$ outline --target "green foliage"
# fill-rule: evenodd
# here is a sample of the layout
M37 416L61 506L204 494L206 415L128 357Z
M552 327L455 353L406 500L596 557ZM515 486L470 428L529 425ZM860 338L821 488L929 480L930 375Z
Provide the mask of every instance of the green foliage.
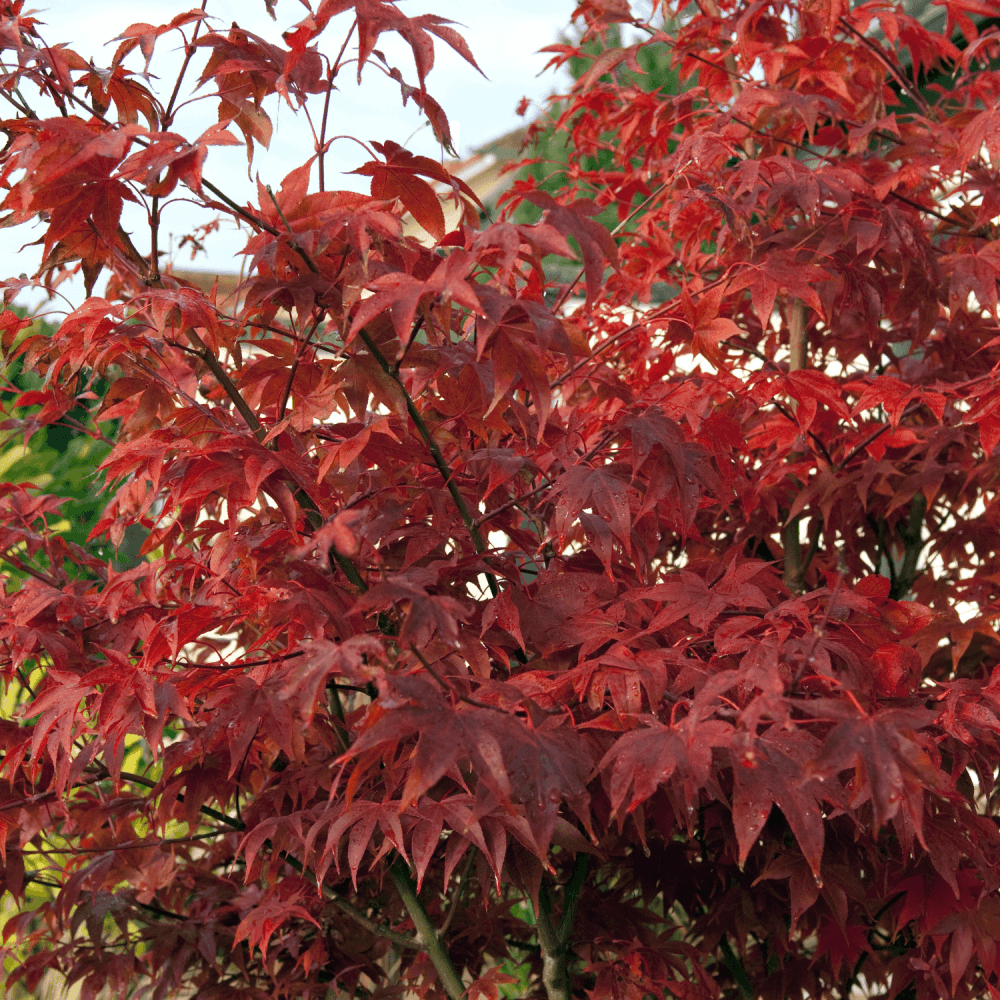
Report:
M103 492L104 480L98 469L110 450L110 442L93 420L93 415L110 384L103 378L94 379L87 387L96 399L82 400L59 421L35 429L26 418L39 407L16 405L22 393L42 389L43 381L37 373L23 370L23 357L17 357L3 370L0 397L3 423L0 427L0 482L20 484L29 483L51 495L66 498L62 507L63 521L51 523L50 528L70 542L82 546L95 555L103 557L115 554L111 547L87 540L107 500ZM51 336L57 327L37 318L21 337L34 335ZM14 309L23 318L26 310Z
M583 156L571 168L572 124L562 120L568 106L564 100L555 99L547 113L529 129L525 151L526 161L516 174L516 181L533 180L533 188L554 195L576 189L579 197L592 198L603 210L595 218L610 230L620 222L612 205L607 205L601 190L590 187L579 176L579 170L596 171L611 168L618 137L612 132L606 132L601 136L607 148L591 155ZM624 89L632 88L647 94L677 95L682 88L678 73L672 66L671 47L662 40L653 39L637 51L636 68L620 63L611 73L600 76L598 83L615 82ZM622 25L610 25L601 38L589 38L580 45L580 39L563 36L561 45L577 48L581 54L570 57L564 67L573 81L580 80L603 52L621 48L623 44ZM522 201L513 212L517 222L534 224L542 217L543 209Z
M548 111L529 128L523 153L524 160L515 177L514 191L528 188L554 195L574 192L576 197L593 200L600 210L593 218L611 232L622 224L617 206L610 199L606 190L588 183L584 172L598 174L613 167L618 138L614 132L606 131L600 135L600 148L585 155L577 155L571 137L580 116L589 115L598 121L602 109L594 107L567 117L567 101L554 98ZM639 94L677 95L684 88L680 76L672 62L671 46L661 39L653 37L638 49L634 67L622 62L596 81L605 84L614 82L625 90L632 88ZM561 38L559 47L569 47L581 53L572 55L563 67L574 82L582 78L601 54L622 47L624 42L622 25L612 23L601 37L590 37L581 41L583 31L579 28ZM576 269L574 263L550 257L546 264L546 275L557 284L573 281ZM521 200L513 211L513 220L523 224L534 224L541 220L544 208ZM654 297L664 298L664 288L657 288ZM627 223L623 228L627 231L632 227Z

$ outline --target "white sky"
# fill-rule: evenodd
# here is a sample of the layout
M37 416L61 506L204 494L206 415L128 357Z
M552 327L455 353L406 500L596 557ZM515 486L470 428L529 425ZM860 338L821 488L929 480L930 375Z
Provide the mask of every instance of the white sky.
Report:
M571 19L573 0L502 0L502 4L457 0L399 0L402 11L411 16L429 12L455 20L488 80L481 76L442 41L435 39L436 63L426 86L447 112L460 155L530 120L518 118L514 110L523 95L540 105L562 82L551 72L537 76L549 58L537 50L555 41ZM417 153L440 158L440 150L412 101L403 109L399 87L374 66L368 66L359 89L350 68L341 73L331 106L329 135L351 135L367 140L393 139ZM48 44L63 42L100 66L109 63L117 43L104 44L136 20L159 25L197 4L190 0L48 0L37 0L42 36ZM311 156L312 139L306 121L273 96L264 105L276 127L270 150L256 154L252 170L276 190L285 174ZM209 0L208 13L216 17L215 30L226 31L232 22L271 41L281 42L280 34L307 14L298 0L277 0L275 23L267 16L264 0ZM256 188L248 176L244 146L212 148L204 174L238 202L256 199ZM40 261L39 247L18 248L39 237L41 229L27 225L5 231L0 246L0 276L34 273ZM368 178L342 174L360 165L368 157L356 142L335 142L326 160L327 186L367 190ZM234 255L245 239L226 223L225 230L209 239L210 261L201 255L193 266L186 251L176 260L180 266L236 271ZM180 65L177 33L160 38L150 70L160 78L155 87L164 102L173 81L170 70ZM174 129L193 138L216 120L218 101L207 99L192 104L177 117ZM170 208L164 218L162 248L166 250L169 233L177 237L210 218L182 203ZM408 48L396 34L385 34L377 45L409 84L418 83ZM322 50L335 55L351 22L347 14L333 20L321 39ZM148 244L143 217L135 214L122 220L142 252ZM141 71L143 59L137 49L126 61L126 68ZM29 89L24 94L41 114L50 113ZM199 53L192 65L199 72L207 55ZM77 302L82 296L82 285L69 296ZM321 109L317 96L316 122ZM103 289L103 275L95 292Z

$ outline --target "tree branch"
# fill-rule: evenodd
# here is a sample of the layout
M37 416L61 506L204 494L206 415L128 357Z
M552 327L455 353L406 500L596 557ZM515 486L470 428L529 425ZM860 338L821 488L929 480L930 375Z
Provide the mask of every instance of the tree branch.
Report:
M904 553L897 576L895 588L896 592L891 595L895 600L904 600L911 589L918 574L917 563L923 547L922 530L928 503L923 492L917 492L911 501L910 512L905 528L901 525L898 532L904 543Z
M581 889L585 881L589 866L589 856L581 851L576 856L573 872L563 891L563 910L558 931L553 924L551 914L551 898L548 886L543 880L539 890L539 903L536 918L537 933L543 964L542 979L548 1000L573 1000L569 971L570 944Z
M423 950L423 943L417 939L394 931L368 918L351 904L337 896L332 895L330 890L327 890L325 898L351 919L370 932L389 941L400 948L416 951Z
M800 515L789 519L782 529L781 535L784 552L783 565L783 581L790 592L794 594L801 592L803 584L803 554L799 535ZM795 299L790 307L788 318L790 355L789 364L789 372L801 370L806 366L807 355L806 344L806 306L801 300ZM796 461L799 457L795 452L788 455L788 462ZM791 404L794 412L795 404L793 399Z
M547 1000L572 1000L567 966L561 940L551 920L551 901L548 886L543 882L539 889L538 899L539 903L536 918L537 933L542 957L542 981L546 992Z
M896 81L900 88L911 97L925 116L929 116L930 110L926 101L920 91L907 82L896 70L880 47L856 29L845 17L841 16L837 21L863 45L869 49L883 65L887 71Z
M403 903L416 929L418 938L423 949L428 955L450 1000L462 1000L465 992L465 987L447 952L441 942L436 929L418 898L412 881L403 861L398 857L389 868L390 876Z
M394 370L366 330L362 328L359 332L360 337L385 374L395 381L403 395L407 411L430 452L435 465L444 479L447 488L471 537L477 553L482 554L486 551L486 546L479 528L455 482L453 472L444 459L439 447L435 441L408 391L405 387L399 374ZM493 597L498 596L499 590L495 576L487 571L487 580Z
M803 370L806 366L807 360L806 313L806 306L801 300L796 299L791 306L788 319L789 331L789 346L790 350L789 371Z

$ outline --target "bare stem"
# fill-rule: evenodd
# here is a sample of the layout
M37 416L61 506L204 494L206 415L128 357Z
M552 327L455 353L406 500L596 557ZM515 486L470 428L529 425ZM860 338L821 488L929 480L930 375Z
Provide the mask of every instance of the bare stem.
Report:
M371 933L390 941L399 948L417 951L422 950L423 946L422 942L412 937L398 933L370 919L349 903L337 896L327 893L327 899L342 912Z
M788 521L782 529L782 543L784 551L783 568L783 581L790 592L797 595L802 590L802 580L803 568L801 544L799 534L801 516L796 516Z
M327 151L326 144L326 134L329 110L334 83L339 70L342 57L357 26L357 20L355 19L330 70L324 101L319 138L317 145L318 163L318 178L320 191L325 191L325 156Z
M572 1000L567 965L561 942L551 919L551 899L547 885L543 882L539 890L539 904L536 916L537 934L542 957L542 981L545 989L547 1000Z
M150 216L150 251L149 280L158 282L159 276L158 259L159 255L158 244L158 236L160 221L160 201L159 196L153 196L151 201Z
M221 364L193 328L189 328L186 332L189 339L196 349L200 358L206 365L222 387L258 441L262 442L266 436L266 432Z

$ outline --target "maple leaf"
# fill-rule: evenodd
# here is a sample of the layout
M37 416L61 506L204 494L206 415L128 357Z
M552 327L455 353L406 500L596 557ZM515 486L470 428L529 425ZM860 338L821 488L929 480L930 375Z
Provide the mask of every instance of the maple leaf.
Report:
M544 210L544 221L565 237L572 236L576 241L583 259L585 281L588 299L595 295L603 277L605 260L614 267L619 266L617 246L607 230L592 218L598 207L586 199L579 199L568 205L563 205L541 191L531 191L524 194L526 200Z
M116 106L119 124L136 123L140 113L144 116L151 130L157 129L162 110L148 90L136 81L129 79L131 75L119 67L108 71L92 70L88 82L88 91L96 109L103 114L112 103Z
M201 21L207 17L204 11L191 10L174 16L169 23L156 26L143 22L132 24L123 32L110 41L122 41L114 53L112 65L116 71L124 57L138 46L145 60L144 71L148 73L156 42L161 36L169 31L177 29L184 25Z
M579 741L554 724L533 730L516 718L484 709L448 706L435 689L415 679L384 675L379 679L380 699L399 705L401 698L413 705L394 707L361 736L349 751L352 758L364 754L368 749L397 743L419 733L412 765L402 792L401 809L418 799L461 761L468 759L482 785L480 797L488 790L503 806L515 803L524 807L532 849L543 857L551 840L560 806L565 798L577 812L584 810L587 800L585 785L591 762Z
M685 804L690 804L709 779L713 748L729 746L734 732L728 723L717 720L709 720L676 729L664 726L653 719L648 719L648 728L624 734L600 762L601 770L610 768L610 795L612 806L617 812L623 806L631 812L652 796L659 786L674 781L683 787Z
M298 917L308 921L319 928L320 924L299 901L305 893L300 891L284 898L286 893L277 887L256 903L242 919L235 930L234 945L245 938L249 948L259 947L263 956L266 954L268 944L275 931L293 917Z
M518 982L516 977L502 971L501 967L497 966L492 968L484 975L477 979L469 986L468 993L470 1000L499 1000L503 986L514 984Z
M561 541L566 538L574 521L578 520L582 511L592 508L595 515L605 521L626 552L631 548L631 508L636 499L635 490L630 490L618 468L603 466L591 468L583 466L574 466L563 473L553 485L552 495L558 497L555 526Z
M855 773L847 788L851 806L870 800L876 826L881 827L903 810L923 844L924 791L939 791L946 787L941 773L917 738L917 730L931 722L934 714L922 709L885 708L867 715L840 703L820 699L807 705L810 713L828 712L837 723L824 741L820 753L811 760L807 773L818 778L829 779L850 768Z
M773 803L781 810L793 833L815 879L819 880L824 838L823 810L820 804L824 785L817 779L803 777L801 761L814 756L819 744L809 733L784 733L773 727L757 738L741 740L733 746L733 819L739 850L739 860L742 867L768 819ZM804 912L793 904L793 920Z
M345 67L380 70L450 147L449 115L427 90L439 40L476 66L450 21L381 0L322 0L284 34L209 29L199 9L160 24L119 24L110 68L67 46L14 0L0 8L6 146L0 153L5 228L35 225L43 272L2 282L0 391L0 667L9 719L0 719L0 886L22 897L43 855L52 891L9 919L4 933L21 956L5 985L36 994L50 966L90 994L254 998L321 994L499 997L529 965L552 996L815 996L862 973L872 993L969 996L996 990L1000 835L981 804L995 797L1000 741L996 483L1000 472L1000 338L997 334L996 38L986 0L947 0L943 27L883 4L768 7L747 0L654 21L627 0L583 0L574 32L546 53L572 80L521 137L525 156L500 177L503 219L491 224L467 181L390 140L368 146L370 194L328 187ZM234 295L170 271L165 227L181 184L197 228L179 244L200 251L221 223L247 229ZM249 156L277 156L287 111L312 123L311 143L248 201L225 174L206 175L213 146L245 141ZM36 288L73 300L79 272L87 299L31 319L14 310L15 297ZM192 133L184 123L203 86L218 105L219 123ZM415 60L413 86L381 43L394 33ZM160 40L177 31L185 57L168 73ZM572 295L580 261L587 297ZM408 215L428 239L404 235Z
M352 335L362 329L375 317L388 308L394 329L402 345L408 344L418 308L428 295L434 301L453 301L475 313L481 312L479 301L472 284L467 280L472 263L459 252L450 256L439 264L428 278L422 281L410 275L391 273L376 279L372 284L374 294L362 302L354 316L350 330Z
M441 165L427 157L414 155L393 141L373 142L373 147L385 157L384 161L370 161L352 172L371 177L371 194L373 198L390 202L398 199L418 223L439 242L445 236L445 223L442 205L435 188L420 177L428 177L453 190L456 201L463 198L482 209L481 203L467 183L447 172Z
M403 15L395 5L381 0L323 0L314 16L317 26L324 25L329 18L349 7L354 8L357 17L359 41L358 52L358 79L360 83L362 68L374 51L380 35L386 31L395 31L403 37L411 48L421 89L423 89L426 77L434 65L434 48L431 33L444 41L477 70L481 72L467 44L460 34L449 26L455 22L433 15L422 15L412 18Z
M458 624L469 616L461 602L450 596L429 594L425 588L431 577L430 573L411 570L406 573L395 575L374 587L358 601L355 607L358 612L387 611L400 603L407 609L400 635L400 642L413 642L422 649L435 635L448 646L456 646L459 641Z
M210 145L233 145L239 141L226 130L226 122L208 128L194 143L189 143L184 137L176 133L160 132L151 134L146 148L130 156L119 166L119 176L141 182L148 194L163 197L173 192L179 180L194 190L200 190L202 182L202 168Z

